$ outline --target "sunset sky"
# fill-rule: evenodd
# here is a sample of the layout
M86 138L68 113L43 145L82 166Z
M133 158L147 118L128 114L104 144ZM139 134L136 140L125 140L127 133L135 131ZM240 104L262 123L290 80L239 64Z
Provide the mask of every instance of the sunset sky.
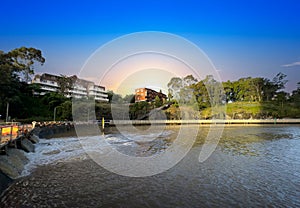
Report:
M242 77L263 77L272 78L279 72L286 74L289 81L286 90L290 91L296 88L296 83L300 81L300 2L287 0L270 2L254 0L248 1L193 1L189 0L179 1L132 0L120 1L56 1L1 1L0 11L1 15L0 44L0 50L8 51L21 46L35 47L41 50L47 61L43 67L38 67L34 70L39 73L46 72L50 73L71 75L79 73L84 64L95 51L104 44L121 36L136 32L149 31L160 31L174 34L182 37L196 44L212 61L219 73L222 80L235 80Z

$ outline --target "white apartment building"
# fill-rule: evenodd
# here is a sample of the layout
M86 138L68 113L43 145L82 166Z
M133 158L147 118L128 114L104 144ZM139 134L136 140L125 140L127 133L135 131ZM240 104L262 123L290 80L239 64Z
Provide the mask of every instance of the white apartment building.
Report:
M84 98L92 96L93 97L98 101L108 102L108 95L106 91L104 86L97 85L96 86L94 82L82 79L80 79L75 75L72 76L68 78L70 78L74 81L74 85L70 91L69 89L65 96L69 97L80 98ZM59 91L60 87L58 83L60 76L45 73L41 75L35 75L34 80L33 78L32 83L39 84L41 92L38 94L42 95L46 94L48 92L55 92Z

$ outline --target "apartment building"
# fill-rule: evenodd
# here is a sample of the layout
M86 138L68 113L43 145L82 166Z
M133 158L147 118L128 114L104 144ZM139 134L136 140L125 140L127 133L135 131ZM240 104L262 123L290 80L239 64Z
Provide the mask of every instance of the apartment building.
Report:
M161 100L166 100L167 98L167 97L164 93L155 91L155 90L147 88L139 88L135 90L135 102L139 102L143 101L150 102L154 101L157 95Z
M96 86L94 82L82 79L80 79L75 75L68 77L72 82L73 83L71 88L66 90L65 97L83 98L92 96L93 97L98 101L108 102L108 95L106 91L104 86L97 85ZM38 94L42 95L46 94L48 92L56 92L60 90L59 80L61 76L46 73L39 75L35 75L34 80L33 78L32 83L38 84L40 87L41 92Z

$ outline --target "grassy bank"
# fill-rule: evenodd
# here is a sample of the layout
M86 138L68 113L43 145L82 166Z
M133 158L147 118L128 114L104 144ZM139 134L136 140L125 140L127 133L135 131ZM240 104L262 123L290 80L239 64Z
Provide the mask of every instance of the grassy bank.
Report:
M264 102L234 102L236 103L231 103L227 104L226 109L226 114L229 119L251 119L251 118L255 119L278 118L300 118L300 108L294 104L292 103L284 103ZM212 109L208 108L201 112L201 116L204 117L211 117L211 110Z

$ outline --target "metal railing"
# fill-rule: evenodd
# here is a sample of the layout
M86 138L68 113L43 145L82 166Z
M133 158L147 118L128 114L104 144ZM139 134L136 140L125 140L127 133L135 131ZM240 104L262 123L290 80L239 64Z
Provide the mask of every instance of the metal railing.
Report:
M32 125L30 124L21 125L20 123L8 123L10 124L0 125L0 148L1 148L11 142L23 135L32 129Z

